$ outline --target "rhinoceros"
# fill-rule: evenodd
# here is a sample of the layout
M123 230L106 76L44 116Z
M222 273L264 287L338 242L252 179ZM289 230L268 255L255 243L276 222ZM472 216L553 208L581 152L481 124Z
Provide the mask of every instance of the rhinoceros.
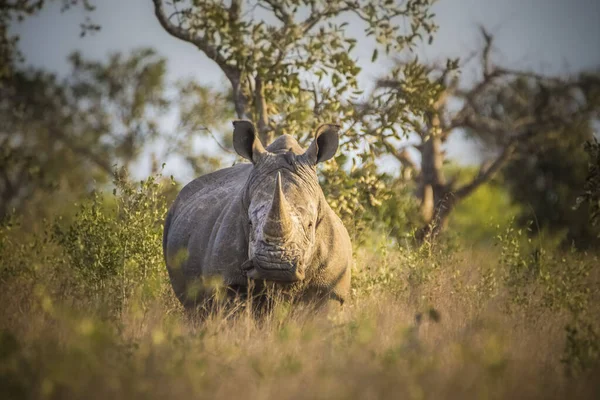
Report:
M350 238L342 222L328 204L318 181L316 165L333 157L337 151L339 126L331 124L322 125L316 130L314 139L307 149L303 150L291 135L281 135L265 149L256 134L256 129L249 120L233 121L233 143L235 151L250 162L240 163L197 178L184 187L167 213L163 237L163 251L174 292L185 307L196 307L215 293L198 284L217 277L231 293L240 294L250 287L254 289L274 285L297 298L314 301L318 304L343 303L349 296L352 254Z

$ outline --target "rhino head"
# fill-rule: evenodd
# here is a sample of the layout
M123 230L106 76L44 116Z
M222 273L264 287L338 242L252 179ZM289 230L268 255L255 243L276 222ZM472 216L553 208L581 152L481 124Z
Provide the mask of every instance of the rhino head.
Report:
M286 134L280 137L266 150L256 135L254 126L248 121L234 121L234 148L239 155L251 161L254 165L244 189L242 205L243 213L242 217L248 240L248 261L241 267L248 278L284 282L295 282L305 279L307 270L313 261L318 233L318 228L324 205L324 198L316 172L316 165L333 157L337 150L339 141L338 136L339 125L323 125L317 129L314 140L304 152L294 139Z

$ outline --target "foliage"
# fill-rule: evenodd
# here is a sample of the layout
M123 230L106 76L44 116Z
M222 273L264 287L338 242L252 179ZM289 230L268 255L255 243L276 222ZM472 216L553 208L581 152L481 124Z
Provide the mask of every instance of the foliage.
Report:
M526 239L524 230L516 230L509 226L505 233L498 236L498 242L502 249L500 262L506 272L505 279L512 302L520 304L526 301L540 301L543 306L552 310L564 309L576 317L588 309L588 301L599 293L597 288L590 288L588 280L591 272L595 269L596 258L578 254L572 250L569 258L561 254L549 254L543 247L523 246L523 242L530 244L534 243L530 238ZM529 291L540 289L532 287L534 282L543 286L542 295L537 297Z
M202 85L192 80L181 80L174 85L178 97L174 104L178 109L178 122L177 131L165 138L169 147L166 154L174 154L184 159L192 169L195 177L212 172L223 167L228 157L232 162L235 157L232 140L231 129L231 121L234 117L234 110L228 95L215 88ZM216 145L212 151L206 151L210 146L211 142ZM195 145L201 140L201 146ZM201 147L202 151L198 151L196 147Z
M157 119L164 113L167 102L164 96L165 61L151 50L141 48L127 57L114 53L106 63L85 60L76 52L69 57L72 69L68 78L61 82L53 75L38 71L17 71L0 91L1 147L0 160L2 172L0 176L0 219L15 208L34 210L36 200L43 201L45 207L50 199L72 201L95 184L107 182L113 172L113 165L129 166L158 134Z
M561 360L565 365L567 373L571 375L586 373L600 366L600 337L598 333L599 327L592 321L596 320L597 312L593 304L600 296L600 291L596 281L599 279L598 260L596 256L591 257L571 251L570 255L548 253L542 246L531 247L531 238L526 239L523 231L509 227L504 234L498 235L498 242L502 249L500 263L502 270L501 278L508 290L508 309L514 312L515 308L526 306L533 312L548 310L555 313L564 311L568 313L568 322L565 327L566 336L563 356ZM530 245L523 246L524 242Z
M169 82L166 78L166 60L151 49L137 49L128 54L112 53L103 61L87 60L78 53L70 54L71 71L67 78L61 79L39 70L16 70L0 89L0 209L0 220L13 212L24 215L35 221L54 212L62 213L61 206L78 200L82 194L94 188L102 189L112 180L115 166L131 169L139 165L140 159L147 156L148 150L152 148L152 171L158 172L158 160L175 155L198 174L210 172L222 166L223 156L219 153L206 151L207 145L195 146L194 141L215 139L231 148L230 143L214 135L212 129L231 115L226 99L219 97L215 90L192 82ZM180 123L174 131L169 131L160 120L173 112Z
M117 309L126 305L135 290L141 290L140 300L145 303L164 293L165 287L165 270L159 267L163 262L162 247L162 223L167 210L157 178L152 176L135 187L123 177L118 175L114 192L116 205L104 210L102 198L98 193L82 204L72 223L67 228L56 224L53 238L64 251L66 265L79 279L83 284L82 290L89 298L99 302L114 301Z
M344 175L351 181L342 183L342 187L350 188L354 179L349 176L359 174L363 178L361 184L372 196L378 192L378 175L372 165L378 139L383 134L404 138L402 121L423 112L418 106L427 105L435 87L426 79L418 61L397 70L397 76L410 94L392 108L383 106L384 99L374 107L369 106L364 88L359 86L358 77L361 70L356 54L357 36L364 33L362 45L372 49L371 62L375 62L380 54L387 56L411 49L426 36L431 40L436 29L430 9L431 1L411 0L403 2L362 0L358 1L282 1L260 0L256 2L237 0L230 2L219 1L203 2L179 0L170 3L160 0L153 0L156 17L161 25L170 35L194 45L219 67L231 85L225 93L238 118L250 119L256 123L258 136L267 145L278 135L291 134L304 146L311 141L316 127L322 123L338 123L343 127L341 146L345 154L357 154L357 168L365 167L362 172L336 171L338 183ZM362 205L355 201L349 201L342 189L334 202L344 207L349 214L363 214ZM327 169L345 166L332 163ZM328 192L339 192L333 188Z
M113 163L120 161L122 165L127 166L137 157L144 146L158 135L158 118L163 115L169 103L164 93L165 89L166 60L158 55L150 48L134 50L126 57L119 53L111 54L106 62L84 60L79 53L74 53L69 57L73 68L66 95L74 99L67 106L72 112L76 110L76 114L68 117L82 123L93 130L96 137L88 138L93 144L102 143L107 154L113 157Z
M567 365L567 372L571 375L578 375L597 367L600 362L600 333L598 327L587 321L576 320L572 323L568 324L566 328L567 338L564 354L562 361Z
M587 166L583 143L594 138L589 121L566 126L559 126L544 132L538 132L533 139L518 146L515 154L502 171L502 178L514 202L522 206L518 221L521 225L525 225L526 221L535 219L534 234L546 231L561 238L564 246L568 247L572 244L581 249L593 247L599 243L596 239L599 231L589 224L587 205L576 210L572 208L584 185Z
M335 157L334 162L326 163L320 170L320 178L325 196L333 210L341 217L345 225L349 230L355 242L360 243L367 238L363 234L370 235L371 231L379 229L386 231L392 236L399 239L415 225L416 205L411 202L412 198L404 184L384 174L378 172L376 166L371 163L365 163L359 168L352 159L352 166L348 172L342 166L348 162L348 158L343 153Z
M114 201L109 202L96 192L77 206L78 210L70 222L66 222L61 219L47 226L42 234L27 234L27 229L21 232L13 222L2 230L0 245L3 260L0 276L3 285L15 284L15 276L38 280L39 290L61 290L53 294L63 301L71 302L83 299L99 308L103 307L118 315L124 307L131 307L130 301L135 298L137 307L146 308L148 304L158 298L164 299L169 290L166 270L162 265L162 222L166 213L163 184L159 183L159 176L148 178L137 185L131 184L122 173L117 175L114 192ZM23 239L18 234L26 234ZM64 282L57 287L57 282Z
M588 165L588 172L584 186L584 194L577 198L577 202L576 206L579 207L582 203L586 202L589 204L590 212L589 218L592 225L597 226L600 220L600 143L595 139L592 141L585 143L585 150L588 154L590 159Z
M373 37L373 62L377 56L379 47L386 54L412 47L421 35L431 35L436 28L432 21L433 16L429 11L429 1L408 1L403 3L364 1L349 2L343 1L289 1L279 2L260 0L255 5L237 0L228 5L221 1L203 2L174 1L168 12L161 0L153 0L158 21L169 34L195 45L219 66L232 85L232 98L238 118L248 118L257 122L259 133L264 142L273 137L269 132L290 133L300 137L313 130L317 122L345 121L344 113L350 110L342 104L344 96L360 94L356 79L360 69L352 56L357 40L350 32L350 23L341 19L352 14L361 24L366 37ZM410 28L402 29L398 21L411 20ZM317 80L309 79L307 73L314 74Z

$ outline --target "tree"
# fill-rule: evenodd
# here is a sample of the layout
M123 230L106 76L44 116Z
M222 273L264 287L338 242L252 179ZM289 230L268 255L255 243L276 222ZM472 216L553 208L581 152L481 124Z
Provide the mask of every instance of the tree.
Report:
M449 216L457 203L469 196L479 187L494 177L520 149L525 149L527 144L549 132L568 133L567 127L596 118L600 109L600 76L596 73L584 73L574 77L548 77L525 71L513 70L496 65L491 61L492 37L482 28L485 45L481 54L481 75L472 83L464 84L456 73L458 61L449 60L445 66L427 66L406 63L395 69L389 76L380 80L371 98L371 107L382 109L381 114L387 116L394 115L396 107L404 109L408 103L423 111L404 120L404 124L412 127L411 141L405 144L398 142L399 136L384 125L373 130L373 150L379 154L392 154L402 166L403 175L412 177L417 187L416 193L421 203L421 210L425 224L418 234L419 240L437 235L446 224ZM478 173L468 182L458 185L456 177L445 178L442 167L446 161L442 145L452 136L460 130L492 151L492 156L480 165ZM411 80L431 89L432 100L426 103L427 97L415 96L415 88L404 85L407 73L417 76ZM421 156L419 164L410 157L409 147L417 150ZM390 126L397 121L390 119Z
M95 181L104 182L112 176L116 165L128 167L140 155L142 148L159 135L157 119L165 110L168 102L164 94L165 60L159 57L150 49L134 51L128 58L116 53L105 63L85 60L75 52L70 58L72 70L67 79L60 81L52 75L39 71L15 71L0 89L0 211L0 220L16 207L23 208L36 197L36 193L64 188L66 193L77 194L90 188Z
M193 45L217 64L231 85L231 97L237 117L255 121L261 140L267 144L277 135L285 132L294 134L304 143L319 122L338 122L343 124L353 120L354 110L351 99L358 99L362 92L358 86L357 77L360 69L351 55L357 41L349 32L349 22L342 18L353 18L363 25L365 35L375 38L373 62L379 52L401 51L414 45L417 39L434 31L428 0L408 0L399 5L394 1L364 0L258 0L253 3L233 0L226 5L223 1L194 1L174 0L168 8L163 0L153 0L156 17L163 28L171 35ZM400 20L411 20L409 29L401 29ZM349 136L346 144L354 143Z
M589 156L587 177L584 186L584 192L577 200L577 207L586 202L589 206L589 220L593 226L598 226L600 219L600 143L595 138L585 144L585 150Z
M364 134L376 122L420 111L411 108L413 103L407 103L404 108L396 107L392 116L382 116L379 110L362 108L365 92L358 83L359 63L354 54L360 35L362 48L370 46L371 62L375 62L379 55L409 51L425 36L431 38L436 29L429 8L431 0L408 0L403 2L372 0L305 0L209 1L205 2L176 0L169 3L162 0L153 0L156 19L169 34L196 47L218 66L231 85L224 96L229 99L236 116L254 121L261 141L266 144L282 133L294 135L302 146L308 143L317 125L324 122L336 122L343 127L340 140L343 151L333 160L321 167L321 176L328 177L323 182L331 205L347 221L356 221L368 215L376 215L372 209L394 201L388 197L403 190L389 190L380 180L386 178L373 167L374 158L368 149L370 137ZM425 102L431 91L431 87L423 88L422 81L412 82L412 74L406 74L403 85L421 88L419 100ZM201 119L195 125L215 136ZM396 221L403 211L389 213ZM227 149L226 136L217 140ZM351 173L342 169L353 166ZM357 190L361 190L360 197L355 196ZM354 155L346 158L342 153Z
M589 121L577 121L576 125L565 126L545 132L541 132L529 141L517 144L514 156L508 161L501 174L503 182L507 187L514 202L522 205L518 221L522 226L531 221L536 222L531 226L534 234L544 230L560 237L564 245L585 248L597 245L598 230L593 228L588 219L588 204L575 210L573 206L585 183L588 162L583 144L593 140L593 131Z

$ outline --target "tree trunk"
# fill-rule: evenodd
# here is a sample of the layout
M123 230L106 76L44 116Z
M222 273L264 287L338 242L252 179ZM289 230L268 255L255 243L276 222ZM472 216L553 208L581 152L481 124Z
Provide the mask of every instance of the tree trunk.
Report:
M422 241L438 234L447 223L448 216L454 204L452 197L445 180L442 170L444 155L442 149L442 139L439 137L431 137L423 143L421 149L421 171L418 191L418 195L421 200L421 212L424 222L424 226L418 230L416 235L418 240Z
M257 119L257 127L260 139L265 146L269 145L273 141L274 137L273 132L270 128L268 122L268 115L266 99L265 99L263 83L261 78L257 77L255 81L255 104Z
M440 199L441 193L445 187L445 180L442 172L443 160L443 155L441 147L442 143L440 138L432 137L423 143L421 150L421 171L418 192L421 203L421 212L424 220L428 223L433 219L435 208Z
M434 239L443 229L445 229L448 223L448 219L451 212L456 204L456 199L451 191L447 191L445 195L443 195L434 208L432 218L428 221L425 222L424 226L419 229L416 233L416 239L421 243L425 241Z
M232 74L227 76L228 77L232 86L232 93L234 104L236 114L239 119L248 119L247 110L247 100L243 93L241 86L241 77L237 74Z

